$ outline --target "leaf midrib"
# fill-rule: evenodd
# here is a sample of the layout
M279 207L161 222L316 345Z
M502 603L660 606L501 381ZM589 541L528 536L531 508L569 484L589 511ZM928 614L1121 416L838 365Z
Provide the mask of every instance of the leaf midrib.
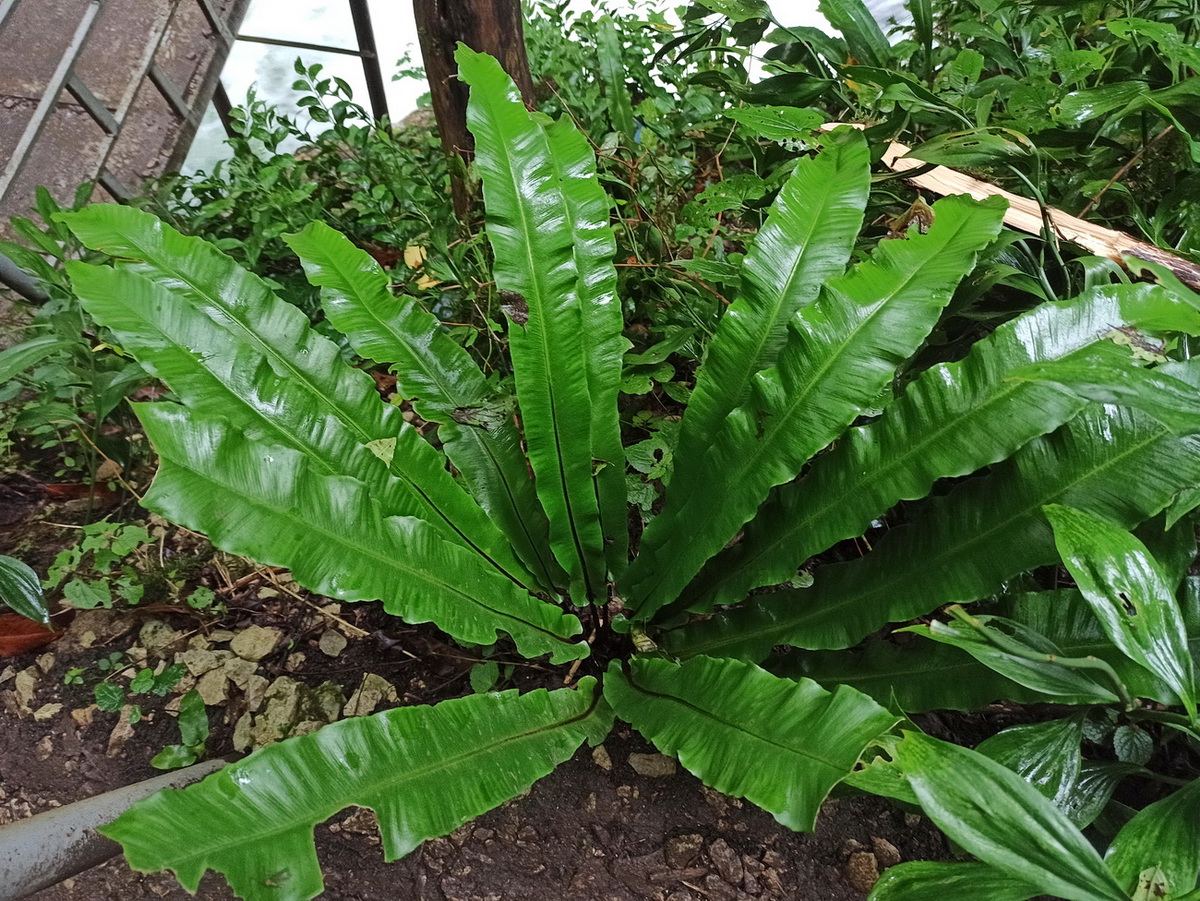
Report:
M395 787L409 781L423 778L440 770L449 770L477 756L493 754L510 744L521 743L553 731L566 728L590 717L598 705L601 694L597 688L591 704L583 713L540 727L496 740L482 747L447 758L441 758L425 766L390 777L385 777L377 781L373 789L358 791L358 797L395 790ZM311 824L295 821L286 827L270 830L255 835L277 835L292 831L298 828L311 827L355 802L349 801L340 807L331 810L322 817L318 811L317 818ZM204 854L189 855L182 860L203 862L204 858L246 842L246 837L242 836L214 845L210 845ZM295 820L307 820L307 816L299 817Z
M422 570L408 567L395 558L377 552L370 548L350 541L336 532L296 515L292 508L280 507L258 498L249 498L236 487L227 485L210 476L177 460L172 460L173 465L203 481L239 495L243 501L294 523L302 530L324 536L335 544L347 548L352 552L383 564L382 569L391 569L410 576L417 581L427 583L461 597L471 604L498 617L520 623L557 641L572 646L578 643L565 638L541 626L523 619L518 615L494 608L461 589ZM529 595L532 600L552 610L558 609ZM387 520L396 517L388 517L379 521L385 528ZM430 537L441 541L435 534ZM448 546L453 547L449 542L443 542Z
M793 631L803 619L777 622L765 627L740 631L736 637L724 637L705 644L689 645L686 649L689 655L706 654L713 648L719 648L725 645L761 644L765 639L777 633ZM1024 508L1002 522L994 523L993 527L981 533L977 533L963 543L944 547L941 553L926 559L930 565L949 556L956 556L976 543L990 537L994 533L1006 530L1010 524L1040 508L1044 502L1039 501ZM1060 496L1078 484L1115 465L1160 440L1168 433L1164 430L1135 445L1130 445L1121 453L1110 458L1101 466L1090 469L1083 475L1059 487L1052 497ZM833 604L823 606L817 611L810 611L808 615L819 615L822 620L827 620L834 612L861 602L863 598L871 597L884 592L895 578L886 581L873 583L869 590L859 592Z
M556 467L570 531L587 594L591 596L593 592L593 578L580 534L566 470L554 379L546 378L544 394L549 406L549 417L555 448ZM516 197L514 205L518 212L522 234L528 236L534 232L529 220L527 206L518 187L520 178L509 150L509 140L502 139L496 142L495 150L512 178ZM530 277L529 284L536 287L535 301L540 316L546 306L540 267L534 258L532 241L526 240L521 242L525 255L525 261ZM555 372L546 325L542 321L537 329L544 371L550 373ZM491 116L493 127L507 139L503 126L503 117L494 110ZM531 122L531 127L536 129L547 158L551 155L544 133L536 122ZM529 331L523 326L518 326L526 336Z
M900 294L908 289L928 262L929 255L920 259L899 285L884 297L877 300L874 305L842 339L833 344L831 353L808 375L804 389L797 395L793 395L781 413L772 413L772 426L766 435L756 442L753 452L743 456L739 466L722 474L721 481L727 485L753 484L756 480L747 478L746 473L762 472L758 462L764 454L775 449L776 440L791 423L794 413L825 381L834 365L842 360L850 345L858 346L858 337ZM651 587L639 593L642 598L651 599L656 597L660 586L670 573L669 568L664 567ZM966 219L935 248L929 247L930 254L941 251L972 223ZM662 554L667 555L666 548L692 537L677 529L675 541L668 540L662 547ZM720 492L709 492L702 496L709 502L724 499ZM685 516L691 503L686 502L674 519L679 520ZM718 446L729 432L726 428L717 437ZM665 603L660 601L650 606L655 611ZM810 458L823 444L807 453ZM695 495L688 499L694 504Z
M358 307L387 334L391 336L395 346L399 348L409 357L415 368L421 369L425 375L438 384L443 395L456 407L468 406L470 401L464 402L453 385L445 378L438 367L431 368L423 358L410 346L401 333L376 312L373 296L384 297L393 300L397 300L381 286L377 291L365 292L355 277L360 270L348 271L338 256L326 253L326 258L330 267L336 270L338 275L358 300ZM331 285L325 285L332 291L337 290Z
M653 690L636 683L630 673L628 678L629 684L639 692L671 702L675 702L691 710L697 714L731 730L740 733L786 753L813 761L820 765L839 772L843 769L840 764L826 759L815 753L799 747L782 743L772 738L760 734L726 719L679 696ZM833 699L833 693L827 693L829 701Z
M927 447L940 441L941 437L977 417L1031 383L1006 381L998 387L1010 386L1005 390L994 393L981 404L960 412L956 419L946 420L936 429L922 432L923 437L901 454L888 457L885 461L847 483L839 480L834 483L836 491L828 492L828 502L812 510L799 519L790 518L781 530L773 534L771 542L764 545L752 555L738 562L738 568L730 570L713 588L705 592L705 599L718 592L719 586L738 573L752 567L756 561L784 543L793 535L808 527L813 521L818 521L832 510L842 506L841 498L859 490L864 484L885 478L887 474L921 453ZM929 480L931 485L938 478L950 477L943 475ZM833 541L853 536L843 535ZM1046 434L1053 429L1047 429L1040 434ZM892 504L907 498L900 497ZM990 465L987 461L979 466Z

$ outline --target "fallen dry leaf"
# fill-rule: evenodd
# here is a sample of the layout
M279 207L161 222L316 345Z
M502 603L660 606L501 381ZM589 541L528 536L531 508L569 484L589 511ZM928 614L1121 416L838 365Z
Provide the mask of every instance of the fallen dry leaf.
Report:
M62 633L15 614L0 614L0 658L14 656L44 646L62 635Z

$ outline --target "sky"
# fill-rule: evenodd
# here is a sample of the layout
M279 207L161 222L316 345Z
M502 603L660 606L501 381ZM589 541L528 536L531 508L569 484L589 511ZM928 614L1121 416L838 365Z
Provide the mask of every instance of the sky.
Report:
M329 73L347 79L359 101L367 106L367 94L360 61L355 57L239 41L235 45L221 77L233 103L242 103L251 85L257 85L258 96L286 109L292 106L293 59L300 54L307 64L322 63ZM240 34L347 47L355 47L354 31L348 4L342 0L252 0ZM408 51L419 61L412 5L408 0L370 0L372 22L383 68L391 117L399 120L417 107L417 99L428 90L423 80L390 81L393 64ZM209 108L184 167L185 171L208 168L221 156L222 129L214 111ZM827 27L824 19L816 9L816 0L774 0L771 4L782 25ZM571 0L574 8L628 9L631 4L627 0Z

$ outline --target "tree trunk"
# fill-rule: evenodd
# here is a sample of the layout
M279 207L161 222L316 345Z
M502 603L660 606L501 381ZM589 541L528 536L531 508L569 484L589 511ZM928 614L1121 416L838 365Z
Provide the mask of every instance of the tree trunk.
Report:
M514 80L527 104L532 104L533 90L524 40L520 0L413 0L419 41L431 92L432 104L444 151L451 157L451 176L455 210L461 222L466 223L474 201L465 178L465 164L471 160L474 143L466 124L468 92L467 85L458 79L454 53L458 40L477 51L492 54Z

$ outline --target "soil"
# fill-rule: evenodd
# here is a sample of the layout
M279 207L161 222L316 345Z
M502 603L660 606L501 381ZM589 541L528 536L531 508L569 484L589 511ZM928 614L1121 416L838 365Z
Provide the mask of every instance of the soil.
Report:
M160 546L205 562L188 579L214 587L223 609L198 613L175 601L76 614L61 637L44 648L0 661L0 824L156 775L149 761L161 748L180 740L174 716L180 692L203 680L219 700L207 708L212 729L207 755L232 757L264 707L261 687L285 683L332 692L342 704L370 673L387 680L396 692L376 708L438 701L470 693L469 671L479 658L430 627L409 627L383 614L376 604L337 605L298 590L285 573L239 569L189 533L170 532ZM620 722L600 749L585 748L526 794L394 864L384 864L372 813L352 807L314 830L329 900L516 901L568 898L583 901L862 901L882 868L903 860L946 859L946 842L927 820L875 798L841 798L826 803L814 835L794 834L753 806L709 790ZM43 502L28 484L14 481L0 486L13 501L0 525L0 553L17 551L41 571L64 540L60 524L71 512ZM169 874L136 874L119 857L31 897L38 901L135 901L190 898ZM144 718L131 728L127 715L95 708L93 686L102 677L124 685L138 666L104 677L96 664L115 652L152 667L181 659L195 670L167 697L139 696ZM236 683L211 667L234 659L229 642L253 625L278 633L278 645ZM561 686L565 671L520 665L508 683L523 688ZM197 896L205 901L234 897L222 879L209 873ZM84 669L83 684L63 684L71 669Z

